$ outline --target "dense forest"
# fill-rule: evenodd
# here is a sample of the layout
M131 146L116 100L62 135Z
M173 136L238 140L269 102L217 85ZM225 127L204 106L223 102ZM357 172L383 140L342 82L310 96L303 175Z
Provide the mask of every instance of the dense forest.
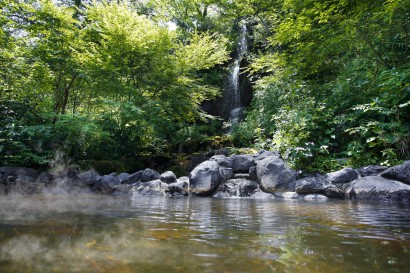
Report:
M60 156L85 168L100 163L118 162L114 169L135 169L143 156L183 157L184 154L229 147L233 150L245 147L278 151L291 166L308 171L330 171L341 167L371 164L391 165L410 158L410 0L365 0L361 1L335 0L176 0L116 1L2 0L0 4L0 165L8 165L46 168ZM230 124L227 131L229 122L205 110L204 103L215 101L223 93L227 75L237 48L240 25L247 26L248 50L243 57L241 72L251 84L253 99L242 122Z

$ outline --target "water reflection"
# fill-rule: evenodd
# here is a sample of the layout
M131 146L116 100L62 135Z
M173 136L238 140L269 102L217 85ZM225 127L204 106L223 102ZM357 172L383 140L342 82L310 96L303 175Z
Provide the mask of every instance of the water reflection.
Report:
M0 201L0 272L195 272L397 272L405 272L408 266L407 259L410 242L410 209L391 206L354 203L345 201L321 203L292 200L288 201L268 200L264 201L237 199L219 200L204 198L135 198L80 195L82 196L48 196L4 197Z

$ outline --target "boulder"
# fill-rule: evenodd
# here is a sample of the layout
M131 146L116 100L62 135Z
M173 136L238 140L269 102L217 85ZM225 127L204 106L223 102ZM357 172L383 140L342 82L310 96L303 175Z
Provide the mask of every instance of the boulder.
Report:
M188 196L189 194L189 185L188 181L179 181L174 183L168 184L168 185L164 191L166 196Z
M367 176L359 179L352 183L352 184L346 191L346 195L348 199L363 200L367 201L384 202L390 202L410 203L410 186L405 184L398 181L391 180L378 176Z
M232 168L220 167L219 170L220 170L220 174L222 178L223 181L225 181L233 178L234 177L234 173Z
M336 186L332 184L328 185L327 184L324 188L324 195L329 198L335 198L344 199L345 197L345 195L343 191ZM345 183L344 185L346 185Z
M382 177L399 181L410 185L410 161L406 161L405 163L400 165L389 168L382 172L381 175Z
M117 175L109 174L109 175L105 175L100 178L98 182L99 183L94 184L94 185L92 188L93 191L102 192L100 193L106 194L113 193L118 185L120 185L120 180Z
M139 196L164 196L165 194L165 190L168 186L168 184L161 182L159 179L157 180L146 182L140 182L133 186L130 192L133 198Z
M278 158L278 154L274 152L270 151L268 151L261 149L258 153L253 156L255 160L255 161L259 161L265 159L266 157L273 156L277 156Z
M245 179L231 179L227 181L217 190L217 192L212 197L219 198L244 197L249 197L259 188L258 184L254 181L249 180Z
M249 199L262 200L268 200L275 199L275 196L273 194L264 192L259 189L257 189L249 198Z
M357 169L357 171L362 177L371 176L376 176L380 174L388 168L385 166L374 165L371 165Z
M212 194L220 185L222 181L222 176L221 176L218 163L215 161L205 161L194 168L194 170L190 173L189 177L191 192L197 195L202 196L208 196Z
M250 168L255 165L255 160L252 155L233 155L229 157L230 163L231 161L232 168L235 173L239 172L242 173L248 173Z
M97 171L93 169L92 169L85 172L78 174L78 178L83 185L92 187L95 184L99 181L101 177Z
M210 158L210 161L214 161L217 162L220 167L231 168L231 161L224 155L215 155Z
M249 176L251 180L257 180L257 171L256 173L257 168L256 166L252 166L249 170Z
M143 171L141 170L139 171L138 171L132 174L128 177L127 181L124 181L121 183L126 184L133 184L139 182L140 182Z
M160 178L161 182L169 184L177 182L177 178L175 174L171 171L167 171L163 173L160 176Z
M323 194L325 191L325 187L330 183L323 176L319 175L316 176L308 177L296 181L295 191L300 194L312 194L316 193Z
M119 179L121 184L127 184L127 182L130 176L130 174L126 173L120 173L118 176Z
M155 180L159 180L160 178L160 174L156 171L148 168L144 170L143 170L141 174L140 181L141 182L147 182Z
M275 156L270 156L257 162L257 177L262 190L266 192L272 193L276 191L294 191L295 187L296 177L297 176L296 172L290 169L279 157Z
M334 172L326 174L325 177L328 180L333 184L342 184L351 182L357 179L359 176L358 172L356 170L349 168L344 168L344 169Z

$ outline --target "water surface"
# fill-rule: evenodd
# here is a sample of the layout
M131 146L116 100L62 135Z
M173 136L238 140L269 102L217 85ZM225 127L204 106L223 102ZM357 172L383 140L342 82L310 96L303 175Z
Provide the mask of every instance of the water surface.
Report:
M260 201L243 199L177 198L114 197L90 195L19 196L2 196L0 200L0 272L137 272L141 273L206 272L365 272L410 272L410 208L383 204L377 205L343 201L317 202L273 200Z

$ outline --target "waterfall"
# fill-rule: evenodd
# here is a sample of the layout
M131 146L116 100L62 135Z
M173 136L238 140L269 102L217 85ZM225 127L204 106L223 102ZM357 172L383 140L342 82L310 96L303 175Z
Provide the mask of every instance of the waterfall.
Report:
M243 112L243 106L241 102L241 96L239 80L240 70L240 64L244 56L247 52L248 48L247 39L247 28L245 23L241 22L240 24L238 44L237 47L237 56L234 61L230 69L230 73L229 82L227 93L228 96L227 101L227 106L229 110L229 117L232 122L237 122L240 118Z

